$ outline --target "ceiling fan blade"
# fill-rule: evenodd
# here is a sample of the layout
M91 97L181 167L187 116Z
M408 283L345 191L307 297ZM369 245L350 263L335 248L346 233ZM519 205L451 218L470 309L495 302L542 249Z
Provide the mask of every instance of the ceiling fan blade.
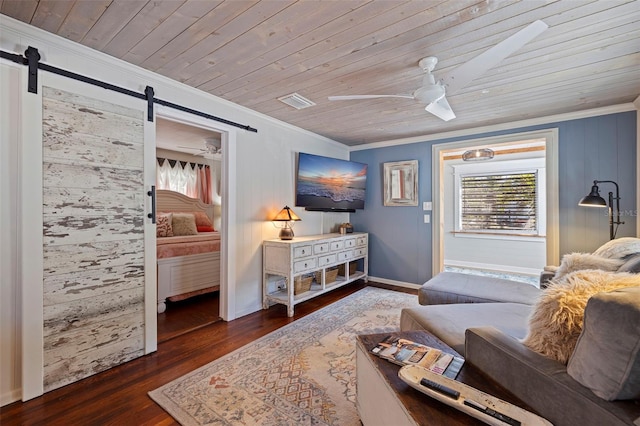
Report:
M542 21L537 20L521 30L465 63L459 66L450 73L443 77L441 83L447 86L447 94L453 94L464 87L474 79L480 76L539 35L547 29L548 25Z
M414 96L410 95L347 95L343 96L328 96L328 100L332 101L341 100L361 100L365 99L384 98L401 98L414 99Z
M444 96L441 99L426 106L425 110L431 113L444 121L448 121L456 117L448 102Z

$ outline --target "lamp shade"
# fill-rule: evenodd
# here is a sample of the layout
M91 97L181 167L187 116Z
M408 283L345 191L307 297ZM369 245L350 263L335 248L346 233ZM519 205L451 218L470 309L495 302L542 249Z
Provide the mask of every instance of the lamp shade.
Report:
M300 221L301 219L287 206L286 206L271 220L276 221Z
M278 222L283 222L279 235L280 239L285 240L292 240L294 236L291 222L302 220L286 205L271 221Z
M590 194L584 197L577 203L581 206L596 207L607 207L606 201L601 197L599 193L599 187L595 183L592 187Z

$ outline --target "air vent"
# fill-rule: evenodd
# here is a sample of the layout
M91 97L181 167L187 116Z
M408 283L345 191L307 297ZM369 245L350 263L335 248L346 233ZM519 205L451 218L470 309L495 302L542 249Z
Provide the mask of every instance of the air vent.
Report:
M278 98L278 100L282 102L299 110L316 105L315 103L311 101L296 93L294 93Z

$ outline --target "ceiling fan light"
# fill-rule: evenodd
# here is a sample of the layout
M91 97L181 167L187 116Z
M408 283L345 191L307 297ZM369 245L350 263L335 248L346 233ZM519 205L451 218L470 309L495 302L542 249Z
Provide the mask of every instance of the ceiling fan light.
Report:
M221 140L220 140L216 138L205 138L205 149L208 154L219 154L222 152L221 145Z
M419 88L414 92L414 97L421 102L426 105L437 102L445 96L445 91L444 87L438 84L431 85L427 85Z
M489 160L494 157L494 151L488 148L484 148L480 149L474 149L466 151L462 154L463 161L476 161Z

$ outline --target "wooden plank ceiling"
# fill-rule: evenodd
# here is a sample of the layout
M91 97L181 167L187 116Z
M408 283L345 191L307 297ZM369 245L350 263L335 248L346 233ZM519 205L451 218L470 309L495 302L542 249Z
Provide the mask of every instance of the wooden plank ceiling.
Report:
M353 145L451 131L632 102L640 95L640 2L631 0L489 1L469 0L345 0L333 1L253 0L211 1L197 0L18 0L0 0L1 13L236 103L348 145ZM439 61L433 74L439 78L539 18L550 26L544 33L461 90L447 98L458 118L445 122L425 111L424 106L415 100L390 98L352 101L328 101L328 95L377 94L410 94L421 85L423 72L416 66L423 57L436 56ZM295 91L318 105L299 111L276 100Z

